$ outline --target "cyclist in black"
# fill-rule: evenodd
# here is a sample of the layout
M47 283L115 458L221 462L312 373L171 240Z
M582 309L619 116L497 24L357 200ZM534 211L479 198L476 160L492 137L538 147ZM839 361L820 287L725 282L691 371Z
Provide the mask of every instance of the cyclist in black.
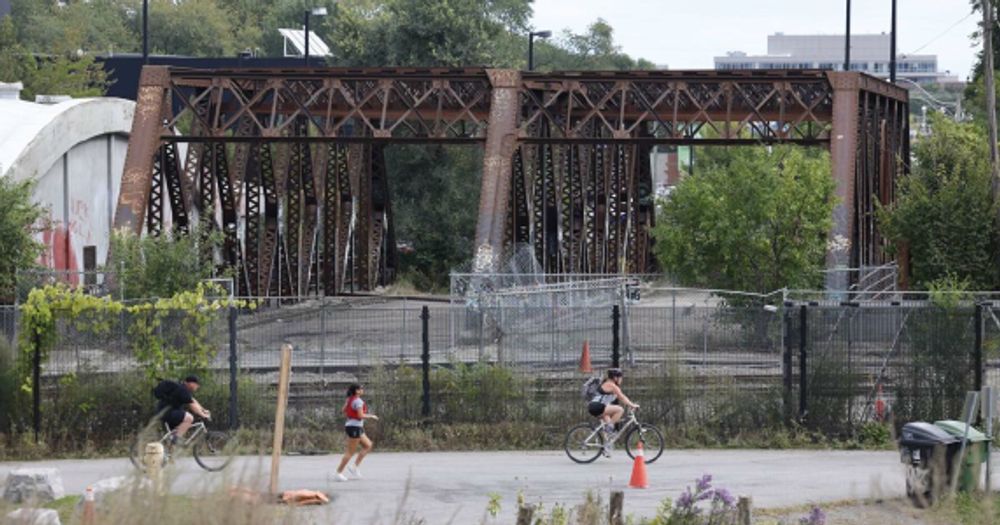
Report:
M172 441L176 441L184 436L194 422L194 414L206 419L211 419L211 412L201 406L192 395L201 387L197 376L191 375L179 382L164 379L153 390L154 395L157 399L157 411L162 421L166 423L173 432Z
M638 404L633 403L622 391L620 387L623 379L623 371L617 367L607 370L606 378L598 388L597 393L588 404L588 411L592 416L601 418L605 425L605 433L610 434L614 431L614 427L625 413L622 405L635 409L639 408Z

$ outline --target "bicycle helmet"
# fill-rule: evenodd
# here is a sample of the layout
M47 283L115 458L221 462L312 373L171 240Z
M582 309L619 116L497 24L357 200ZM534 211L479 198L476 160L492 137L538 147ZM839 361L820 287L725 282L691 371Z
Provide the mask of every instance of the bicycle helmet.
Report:
M623 371L619 368L612 368L607 371L607 376L610 380L611 379L618 377L623 377Z

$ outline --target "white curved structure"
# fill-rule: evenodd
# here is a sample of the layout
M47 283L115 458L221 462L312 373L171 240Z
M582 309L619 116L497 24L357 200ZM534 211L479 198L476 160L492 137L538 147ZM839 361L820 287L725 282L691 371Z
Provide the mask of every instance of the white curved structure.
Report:
M76 283L82 281L75 273L104 264L109 244L113 218L135 105L132 101L113 98L72 99L58 104L41 104L15 100L0 100L0 176L33 181L33 199L49 209L49 221L41 238L47 247L40 263L50 268L69 272L69 281Z

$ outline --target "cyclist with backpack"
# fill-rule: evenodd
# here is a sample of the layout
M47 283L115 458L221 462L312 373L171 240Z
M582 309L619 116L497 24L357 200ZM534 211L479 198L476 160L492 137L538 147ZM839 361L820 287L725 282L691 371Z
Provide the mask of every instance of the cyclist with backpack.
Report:
M171 441L175 443L187 433L194 421L193 413L205 419L211 419L211 413L200 405L193 395L200 387L199 377L190 374L182 381L162 380L153 390L153 394L157 401L157 413L162 421L166 423L173 432Z
M345 424L346 439L345 452L334 477L336 481L345 481L349 479L343 473L346 466L355 479L361 479L360 466L363 460L371 451L373 447L373 443L364 432L364 421L368 419L379 420L376 415L368 413L368 407L361 397L364 393L364 387L358 384L351 384L346 391L347 399L343 408L344 414L347 420ZM354 465L347 466L357 451L359 443L362 449L358 454Z
M620 387L623 379L623 371L617 367L608 370L605 379L591 378L585 386L589 400L587 410L592 416L600 418L604 424L605 433L609 435L614 432L615 425L622 417L625 411L622 405L635 409L639 408L638 404L633 403L623 392Z

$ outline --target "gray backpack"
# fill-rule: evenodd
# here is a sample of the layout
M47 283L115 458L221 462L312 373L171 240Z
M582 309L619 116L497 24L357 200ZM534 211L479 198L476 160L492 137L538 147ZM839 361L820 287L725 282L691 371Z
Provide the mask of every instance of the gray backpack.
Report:
M584 401L589 401L599 394L598 390L601 384L601 377L591 377L581 386L581 395Z

